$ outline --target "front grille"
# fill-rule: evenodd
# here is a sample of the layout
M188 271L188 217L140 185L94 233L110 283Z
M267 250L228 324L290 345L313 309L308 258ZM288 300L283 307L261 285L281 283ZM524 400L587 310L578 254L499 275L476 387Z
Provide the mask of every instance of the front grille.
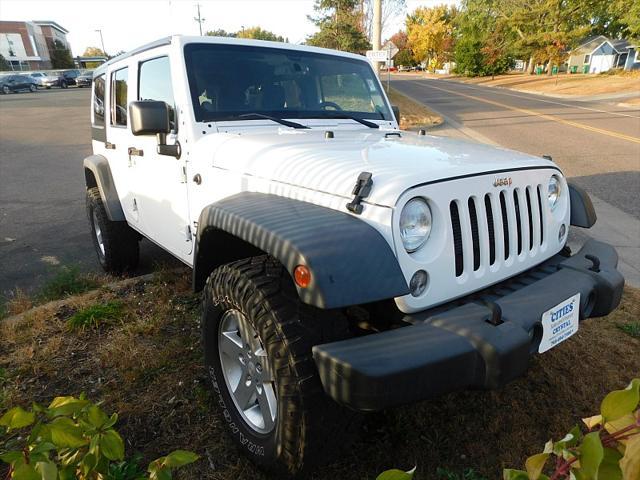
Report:
M477 271L483 266L494 266L497 261L506 262L512 257L537 251L544 241L544 219L542 185L529 185L493 193L488 193L479 199L475 195L462 199L455 199L450 202L450 212L456 277L460 277L466 272ZM466 233L469 237L467 242L463 237Z

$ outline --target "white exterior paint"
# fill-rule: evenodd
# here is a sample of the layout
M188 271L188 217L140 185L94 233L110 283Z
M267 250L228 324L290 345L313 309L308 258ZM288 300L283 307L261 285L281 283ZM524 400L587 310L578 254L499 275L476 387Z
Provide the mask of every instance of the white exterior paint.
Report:
M179 129L168 141L179 140L184 150L180 159L155 154L155 136L133 137L129 128L106 126L107 140L113 144L144 149L144 157L128 156L126 149L106 150L103 142L93 141L94 152L108 158L126 218L130 225L189 265L193 265L192 234L203 207L240 192L268 193L308 202L348 213L344 205L352 199L352 190L358 175L364 170L373 173L373 189L365 200L363 213L356 217L376 228L385 238L396 255L408 283L415 270L426 269L430 280L426 291L418 298L407 296L395 299L399 309L405 312L422 310L486 287L534 266L558 252L567 238L558 240L557 232L561 224L569 225L569 201L565 180L560 204L552 214L544 201L543 214L545 241L531 250L490 265L484 261L479 270L468 269L471 234L464 228L465 274L456 278L449 204L455 200L466 202L470 195L482 199L485 194L498 195L501 190L512 196L514 189L539 184L545 189L551 175L560 173L550 161L508 150L469 142L406 132L386 138L386 133L399 131L396 122L378 121L380 130L371 129L352 120L294 119L312 128L308 130L294 130L266 120L250 120L227 122L195 122L182 54L184 45L191 42L231 43L313 51L357 59L368 64L366 57L311 47L249 40L176 36L170 44L151 49L101 66L95 74L107 73L106 99L111 97L109 77L113 71L129 66L129 101L136 99L138 62L163 55L169 55ZM416 195L427 199L433 212L433 230L424 247L411 254L406 253L399 236L398 218L405 203ZM494 188L495 171L518 170L500 175L512 177L509 187ZM528 215L521 202L522 223L527 225ZM326 140L324 133L329 129L335 133L335 138ZM197 173L203 178L200 186L191 181ZM486 228L486 216L479 215L479 225ZM482 252L486 254L486 239L483 235Z

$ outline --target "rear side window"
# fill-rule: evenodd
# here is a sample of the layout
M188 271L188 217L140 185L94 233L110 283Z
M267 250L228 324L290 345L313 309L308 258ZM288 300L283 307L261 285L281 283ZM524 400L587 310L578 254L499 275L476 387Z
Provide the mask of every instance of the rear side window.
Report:
M104 117L105 113L104 109L105 89L105 75L100 75L94 79L93 86L93 126L104 127L105 119Z
M138 100L150 100L163 101L167 103L169 107L172 130L175 126L174 100L169 59L168 57L164 56L145 61L139 64L139 71Z
M118 126L127 126L127 102L128 80L128 68L125 67L112 73L111 78L111 124Z

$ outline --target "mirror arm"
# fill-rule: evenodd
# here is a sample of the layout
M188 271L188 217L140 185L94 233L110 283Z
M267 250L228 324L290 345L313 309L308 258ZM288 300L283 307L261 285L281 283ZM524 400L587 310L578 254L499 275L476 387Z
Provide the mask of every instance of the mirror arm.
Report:
M172 156L179 160L181 154L181 148L180 143L176 140L175 145L166 145L166 133L156 133L157 141L157 153L160 155Z

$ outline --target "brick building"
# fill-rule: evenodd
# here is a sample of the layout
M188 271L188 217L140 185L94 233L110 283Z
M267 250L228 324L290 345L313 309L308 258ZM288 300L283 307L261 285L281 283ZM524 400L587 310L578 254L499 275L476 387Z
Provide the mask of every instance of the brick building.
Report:
M51 68L51 57L50 53L55 40L60 40L70 51L70 46L66 38L67 30L55 22L51 21L0 21L0 53L10 65L12 70L34 70Z

